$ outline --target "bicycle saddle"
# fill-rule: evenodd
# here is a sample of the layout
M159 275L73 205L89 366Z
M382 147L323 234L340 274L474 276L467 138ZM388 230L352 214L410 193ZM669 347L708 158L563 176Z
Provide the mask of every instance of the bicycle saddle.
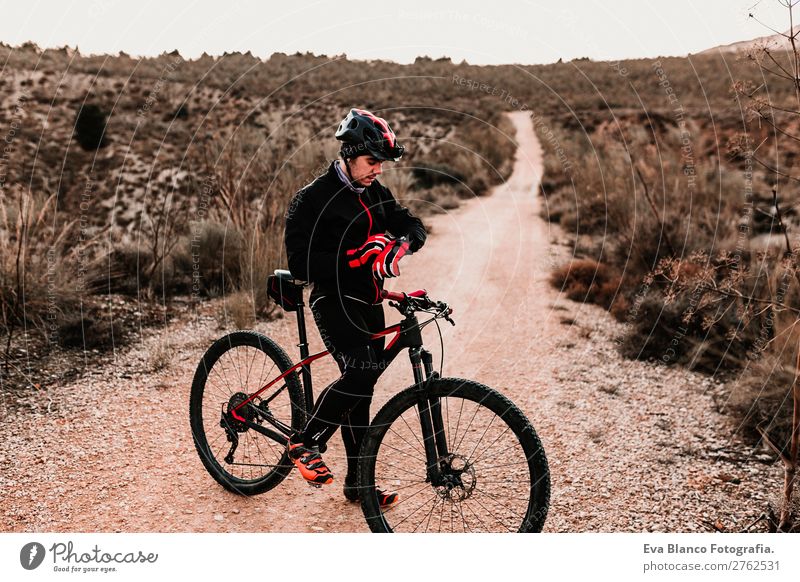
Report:
M282 282L289 283L296 285L303 286L303 287L308 285L308 282L297 279L294 278L290 271L286 270L276 269L273 274Z

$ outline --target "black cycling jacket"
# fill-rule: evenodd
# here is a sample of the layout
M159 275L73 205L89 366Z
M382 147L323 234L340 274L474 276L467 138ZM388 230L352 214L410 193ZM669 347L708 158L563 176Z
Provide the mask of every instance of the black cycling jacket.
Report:
M376 180L360 194L349 189L337 175L333 161L327 172L297 192L287 209L285 239L289 270L295 278L315 283L312 297L323 295L345 295L371 303L379 303L382 283L373 279L370 262L355 269L348 266L345 253L364 244L370 235L388 232L396 237L407 236L418 241L418 247L424 242L425 232L422 222L397 202L390 191Z

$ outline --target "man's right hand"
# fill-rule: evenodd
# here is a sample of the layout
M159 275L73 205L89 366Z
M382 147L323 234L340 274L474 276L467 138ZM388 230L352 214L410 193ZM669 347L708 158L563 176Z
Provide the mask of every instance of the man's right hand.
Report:
M372 259L380 254L394 239L391 235L383 234L371 235L364 244L355 249L348 250L346 254L349 266L354 269L362 266Z

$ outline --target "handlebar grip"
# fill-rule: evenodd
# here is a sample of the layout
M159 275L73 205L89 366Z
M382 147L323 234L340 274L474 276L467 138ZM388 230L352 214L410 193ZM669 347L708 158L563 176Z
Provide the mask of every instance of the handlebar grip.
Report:
M397 301L403 301L407 297L421 298L426 296L427 294L426 290L422 289L407 293L397 293L385 290L382 290L381 295L381 299L387 299Z
M382 299L387 299L395 301L403 301L405 298L405 294L401 293L397 293L385 290L382 290L381 295Z

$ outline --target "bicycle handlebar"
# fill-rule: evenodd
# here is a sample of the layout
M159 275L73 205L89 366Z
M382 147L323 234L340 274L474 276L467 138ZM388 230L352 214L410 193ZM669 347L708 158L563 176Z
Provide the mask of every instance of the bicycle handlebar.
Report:
M386 290L382 290L381 295L382 299L386 299L397 302L393 306L406 315L409 315L415 311L427 311L432 308L437 310L434 319L442 317L453 325L456 325L450 317L454 310L443 302L430 300L425 289L421 289L408 293L397 293Z

